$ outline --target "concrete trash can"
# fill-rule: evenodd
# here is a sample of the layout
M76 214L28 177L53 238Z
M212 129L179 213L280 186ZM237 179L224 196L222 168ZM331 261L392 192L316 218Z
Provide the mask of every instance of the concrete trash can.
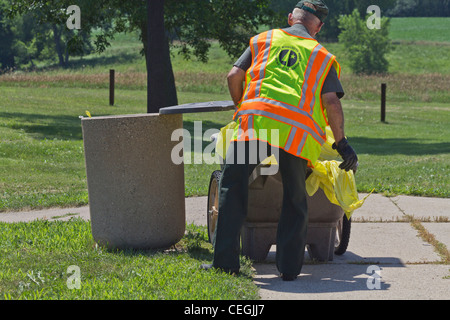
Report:
M134 115L95 117L81 119L82 126L92 231L94 241L109 248L124 249L165 249L178 242L185 233L185 205L184 166L173 164L170 153L177 142L171 141L172 131L183 127L181 115L138 114Z

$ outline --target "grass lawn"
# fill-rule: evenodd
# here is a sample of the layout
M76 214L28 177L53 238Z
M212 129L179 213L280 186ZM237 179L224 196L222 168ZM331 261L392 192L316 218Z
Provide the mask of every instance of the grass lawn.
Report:
M49 300L184 300L223 300L258 299L258 292L251 279L252 273L249 261L243 258L241 263L243 267L238 277L215 271L206 272L199 269L201 263L212 259L211 245L206 242L206 229L188 225L188 232L181 242L171 249L163 252L135 251L126 251L112 252L96 246L91 235L90 223L79 219L73 219L68 222L39 220L29 223L0 223L0 299ZM80 275L79 288L74 278L73 266L77 267Z
M88 204L80 121L78 117L88 110L94 115L142 113L145 102L145 91L118 89L116 98L117 106L109 107L107 90L99 89L19 87L2 85L0 92L5 98L0 104L0 132L2 139L0 147L0 211L5 211L56 206L75 206ZM367 192L373 189L378 192L444 197L449 197L449 127L444 125L450 121L449 105L432 102L389 102L387 109L387 124L379 122L379 103L375 101L362 101L345 99L344 103L347 135L361 158L361 165L357 177L358 191ZM219 167L215 165L186 164L186 196L206 195L210 174ZM232 112L184 115L185 128L193 128L193 121L203 120L203 132L210 128L219 129L231 120ZM179 97L180 103L229 99L225 94L188 93L180 92Z
M432 18L413 18L408 17L404 18L397 18L391 19L390 38L394 41L405 41L412 42L417 41L440 42L445 42L450 43L450 35L447 33L450 28L450 18L446 17Z
M444 124L450 121L450 109L448 105L419 103L415 104L406 102L389 104L387 108L386 123L380 123L380 104L359 102L346 104L345 109L347 134L360 159L360 166L356 176L358 190L367 192L373 188L379 193L394 194L407 194L424 196L449 197L450 175L450 143L448 137L450 133L450 128Z

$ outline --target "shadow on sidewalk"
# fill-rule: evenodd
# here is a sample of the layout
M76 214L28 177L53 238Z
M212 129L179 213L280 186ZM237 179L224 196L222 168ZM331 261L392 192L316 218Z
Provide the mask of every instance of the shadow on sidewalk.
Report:
M300 276L294 281L286 282L281 280L279 273L273 260L275 255L272 251L267 260L262 263L256 263L252 266L256 269L255 282L261 289L276 292L299 294L318 293L334 293L376 289L379 290L388 290L391 285L384 282L382 277L383 267L396 267L403 268L407 266L398 258L394 257L375 257L365 258L348 251L344 256L335 256L333 261L327 263L313 262L305 256L305 261Z

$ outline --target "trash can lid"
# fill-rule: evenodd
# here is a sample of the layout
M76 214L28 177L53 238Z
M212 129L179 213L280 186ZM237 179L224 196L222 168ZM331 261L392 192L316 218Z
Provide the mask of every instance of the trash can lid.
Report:
M226 111L234 109L234 104L231 100L229 101L215 101L196 103L192 103L162 108L159 110L159 114L175 114L192 113L207 112Z

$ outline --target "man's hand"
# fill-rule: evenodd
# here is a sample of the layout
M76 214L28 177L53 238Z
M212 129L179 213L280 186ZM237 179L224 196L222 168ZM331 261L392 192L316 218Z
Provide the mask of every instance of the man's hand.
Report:
M355 152L352 147L348 144L348 141L344 138L337 143L339 144L333 143L332 148L338 151L344 161L340 164L340 168L346 171L352 170L356 173L358 166L358 158Z

